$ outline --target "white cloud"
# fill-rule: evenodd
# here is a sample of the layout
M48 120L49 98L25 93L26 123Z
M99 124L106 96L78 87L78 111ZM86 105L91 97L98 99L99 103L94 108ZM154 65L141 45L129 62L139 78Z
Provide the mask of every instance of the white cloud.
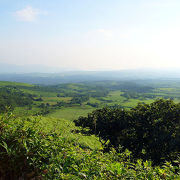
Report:
M38 15L41 14L41 11L37 9L30 7L32 6L27 6L27 7L21 10L15 12L15 15L17 19L21 21L32 22L36 20Z

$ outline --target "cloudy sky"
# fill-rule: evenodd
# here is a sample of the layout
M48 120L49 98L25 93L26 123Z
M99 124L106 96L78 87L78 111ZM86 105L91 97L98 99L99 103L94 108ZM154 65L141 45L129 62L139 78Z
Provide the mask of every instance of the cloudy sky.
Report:
M180 0L52 0L0 0L0 63L4 63L20 65L41 64L48 66L70 69L93 70L112 70L142 68L180 68Z

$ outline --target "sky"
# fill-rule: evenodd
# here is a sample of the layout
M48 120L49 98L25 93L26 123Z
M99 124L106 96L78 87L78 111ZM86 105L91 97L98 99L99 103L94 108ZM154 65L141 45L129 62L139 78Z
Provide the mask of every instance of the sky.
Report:
M41 65L63 69L82 70L114 70L144 68L180 68L180 0L52 0L0 0L0 63L5 63L19 65Z

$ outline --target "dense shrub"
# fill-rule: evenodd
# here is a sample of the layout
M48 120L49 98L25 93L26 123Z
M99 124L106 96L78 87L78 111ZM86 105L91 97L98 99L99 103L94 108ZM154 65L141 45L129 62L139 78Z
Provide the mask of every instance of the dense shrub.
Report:
M111 108L105 107L105 108L96 110L88 115L88 117L81 117L77 120L75 120L75 124L84 128L89 128L89 132L98 136L106 142L111 142L107 145L110 147L112 146L116 148L120 145L130 150L135 158L141 158L145 160L153 160L154 163L159 163L166 160L172 160L176 159L180 151L180 104L176 104L171 100L166 100L160 99L150 104L139 104L134 108L130 110L126 110L119 108Z

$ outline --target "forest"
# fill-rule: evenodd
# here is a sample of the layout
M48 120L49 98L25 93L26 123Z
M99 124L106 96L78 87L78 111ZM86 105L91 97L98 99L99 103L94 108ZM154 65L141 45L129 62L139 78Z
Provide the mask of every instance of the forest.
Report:
M75 179L180 179L180 144L180 83L177 81L155 81L143 80L141 81L101 81L74 83L69 83L53 85L42 85L0 81L0 175L1 179Z

